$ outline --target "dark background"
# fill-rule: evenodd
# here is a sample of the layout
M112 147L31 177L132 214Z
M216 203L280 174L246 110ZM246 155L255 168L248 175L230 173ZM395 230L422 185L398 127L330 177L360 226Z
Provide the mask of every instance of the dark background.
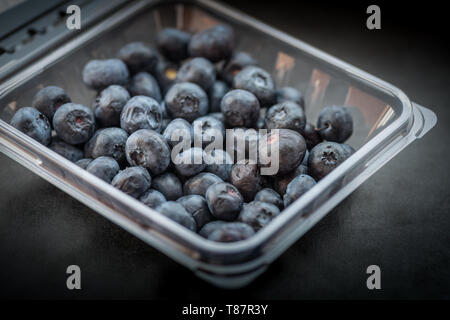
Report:
M347 2L338 6L320 1L307 4L277 0L272 2L254 1L225 1L255 17L373 74L399 87L414 101L436 111L438 125L422 139L414 142L374 175L272 264L268 271L246 288L235 291L220 290L200 280L189 271L121 229L5 156L0 154L0 298L122 298L175 299L219 299L229 301L239 299L279 299L356 298L379 299L450 298L450 214L449 135L450 69L445 10L438 2L428 2L415 5L411 2ZM66 267L73 263L82 268L82 291L66 290ZM371 3L381 6L382 30L366 30L366 9ZM373 264L380 265L382 274L381 290L371 291L366 288L366 267Z

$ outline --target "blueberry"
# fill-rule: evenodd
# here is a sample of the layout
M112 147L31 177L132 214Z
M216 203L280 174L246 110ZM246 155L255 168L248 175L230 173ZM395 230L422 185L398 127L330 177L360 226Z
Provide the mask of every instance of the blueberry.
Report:
M231 158L229 154L224 150L218 149L214 149L209 152L205 152L205 158L204 158L206 165L205 171L214 174L220 178L225 181L229 181L233 163Z
M87 63L84 68L82 74L83 82L90 88L99 91L109 86L114 84L119 85L123 85L127 83L129 76L128 68L122 60L116 59L109 59L107 60L92 60Z
M215 118L211 116L207 115L202 117L197 118L193 123L194 143L196 143L203 146L204 148L212 142L219 137L222 137L222 143L225 136L225 128L223 123Z
M86 169L89 164L94 160L90 158L84 158L82 159L81 159L75 162L75 164L79 166L80 168L85 169Z
M66 143L58 138L54 138L48 147L53 151L57 153L67 159L73 162L76 162L84 157L83 151L76 147Z
M260 111L256 126L256 128L261 129L267 128L266 127L265 119L267 112L267 108L260 108Z
M145 96L150 97L154 99L159 102L162 100L161 93L159 86L155 78L150 74L146 72L139 72L131 78L130 82L129 82L127 87L132 97L133 96Z
M322 142L322 139L320 135L316 130L312 124L307 123L303 132L303 136L307 145L308 150L311 150L315 146L321 142Z
M135 96L126 103L122 111L120 118L120 127L130 134L141 129L149 129L160 132L162 126L163 110L158 102L154 98L143 96Z
M180 175L185 177L189 177L197 174L204 170L207 164L204 161L204 151L200 148L196 148L194 147L181 152L175 156L174 163L176 172Z
M212 87L216 78L216 73L214 65L206 59L201 57L197 57L187 61L181 66L177 73L176 80L177 83L189 82L194 83L200 86L206 92Z
M51 126L49 121L46 116L35 108L31 107L25 107L21 108L16 112L11 120L10 124L14 127L40 143L46 146L50 145L51 139Z
M279 167L278 174L282 175L288 173L301 164L305 154L306 150L306 144L304 139L298 132L288 129L280 129L277 131L272 131L262 138L262 141L267 144L269 149L269 153L271 153L271 149L276 146L275 145L278 141L279 157L278 156L279 163Z
M294 88L290 87L282 87L284 88L280 88L276 91L277 103L278 104L283 103L281 102L291 101L295 103L300 106L304 111L305 109L305 103L303 94L298 90Z
M234 128L231 130L227 130L226 143L226 148L230 153L231 158L238 162L245 159L251 159L256 162L258 159L258 154L254 154L255 151L258 151L258 144L260 140L260 136L259 132L253 129L239 128Z
M246 90L252 93L256 96L260 103L261 107L270 107L276 102L275 86L273 81L270 75L266 71L259 67L253 66L247 66L238 73L235 77L233 81L233 87L236 89L241 89Z
M210 87L209 92L209 98L210 112L221 112L221 102L224 95L229 91L229 87L228 86L225 82L218 80L214 82L214 84Z
M341 143L346 141L350 137L353 132L353 121L352 116L348 108L341 106L330 106L322 109L319 115L317 125L318 131L320 135L324 140L336 142Z
M212 241L221 242L232 242L241 241L249 238L255 234L255 230L247 224L239 222L232 222L230 223L226 223L221 226L210 234L207 239Z
M260 105L256 96L249 91L236 89L238 90L230 90L223 98L221 102L221 110L224 116L224 120L227 127L255 127L259 116L260 109Z
M307 167L308 165L309 152L307 149L305 152L305 155L302 161L301 165L302 165Z
M302 108L297 104L293 102L289 101L285 101L275 105L269 108L265 116L265 123L267 129L290 129L298 132L303 133L306 123L306 117L304 112Z
M156 78L159 84L161 91L165 94L175 81L177 73L178 73L179 66L176 64L171 63L166 61L163 61L158 64L154 73L154 75Z
M148 189L139 199L140 201L149 207L154 209L163 203L167 201L163 194L162 193L158 191L153 189Z
M286 191L288 185L295 177L300 175L303 174L308 174L308 167L302 164L303 165L298 166L295 170L284 175L278 175L274 177L274 188L279 194L284 195Z
M120 126L120 115L125 104L130 99L130 95L127 90L123 87L118 85L111 85L100 92L96 98L93 106L95 117L99 124L103 127L116 127Z
M38 91L34 97L31 105L42 113L51 121L56 110L63 104L71 102L71 100L64 90L62 88L54 86L48 86Z
M95 159L87 166L86 170L90 173L98 177L108 183L111 183L112 179L116 176L120 169L119 165L115 159L110 157L102 156Z
M243 163L237 163L233 165L230 177L230 182L236 187L247 202L252 200L256 194L261 188L261 177L259 172L259 168L257 164L252 164L247 160Z
M170 172L166 172L153 178L152 185L154 189L160 192L164 195L167 200L175 200L183 196L183 187L180 181L176 175Z
M308 169L311 176L317 181L323 178L343 162L344 162L347 156L347 151L343 148L341 144L333 142L322 142L314 147L311 151L308 160Z
M187 212L185 208L179 203L173 201L169 201L159 205L156 209L157 211L174 221L187 228L192 231L196 232L197 227L195 219L193 218L191 214Z
M199 231L199 235L205 238L208 238L210 234L217 230L222 226L228 223L227 222L218 220L217 220L206 223Z
M125 193L135 198L139 198L150 188L151 184L151 176L145 168L141 167L128 167L117 174L112 180L111 184Z
M190 55L196 57L204 57L215 63L219 61L230 57L234 49L234 42L235 42L233 30L229 27L225 25L217 25L217 26L201 31L193 35L189 43L188 50Z
M248 53L244 52L235 52L227 62L225 63L221 73L221 75L227 83L232 84L235 76L243 69L248 66L256 66L257 64L256 60L251 57Z
M283 201L281 197L275 190L268 188L264 188L257 193L254 198L255 201L259 201L272 204L276 206L280 209L284 208L283 207Z
M112 128L107 128L101 129L95 132L92 138L85 144L84 149L85 157L92 158L94 159L103 156L112 157L121 165L126 164L125 145L128 138L128 134L123 130L124 129L111 127Z
M222 113L220 112L211 112L213 113L209 113L209 116L213 117L222 122L223 124L224 122L224 117Z
M118 58L122 60L127 66L129 70L132 74L142 71L147 71L152 72L156 67L158 63L158 56L156 51L152 48L148 46L141 42L134 42L126 45L121 49L118 54Z
M157 175L165 171L169 165L170 161L170 149L164 138L158 133L154 131L146 129L141 129L130 135L126 142L125 151L128 163L133 166L142 166L148 169L152 175Z
M163 136L169 145L174 146L180 142L185 140L182 139L186 139L187 142L185 142L187 146L191 146L193 142L193 129L190 123L185 120L181 118L176 118L169 123L163 132Z
M218 182L223 182L223 180L217 176L211 173L202 172L198 174L186 181L183 187L183 191L185 195L199 195L205 197L207 189L212 185Z
M205 115L208 111L208 99L204 90L196 84L187 82L183 83L174 84L168 91L165 97L165 102L166 108L170 116L174 118L182 118L190 122L201 116Z
M348 144L341 144L341 147L344 149L345 153L345 158L348 158L356 152L354 148Z
M270 203L258 201L253 201L249 203L244 205L238 217L238 221L245 223L249 225L256 231L258 231L267 225L274 218L281 212L278 207Z
M89 140L95 131L95 118L93 113L90 108L79 104L68 103L59 107L55 113L53 119L53 126L58 136L67 143L75 145L77 144L81 144Z
M205 198L199 195L189 195L180 198L176 201L179 203L185 208L187 212L191 214L195 220L198 229L202 228L203 226L214 219L210 212L206 202Z
M239 213L243 205L243 198L237 188L231 184L224 182L219 182L210 186L207 190L205 197L209 207L210 211L214 217L220 220L231 221L235 220Z
M185 59L189 56L188 51L188 47L191 37L189 33L173 28L166 28L157 33L157 46L160 52L168 59L174 61L180 61Z
M288 184L284 198L284 203L285 207L289 206L292 203L313 187L317 183L312 177L303 174L296 177Z

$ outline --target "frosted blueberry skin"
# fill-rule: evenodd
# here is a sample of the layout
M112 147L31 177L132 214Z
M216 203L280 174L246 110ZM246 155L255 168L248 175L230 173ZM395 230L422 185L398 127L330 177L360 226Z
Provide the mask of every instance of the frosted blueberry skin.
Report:
M308 159L308 172L317 182L323 178L346 160L348 156L348 151L343 148L341 144L334 142L322 142L314 147L310 152Z
M165 95L170 87L173 85L176 79L176 76L178 72L179 66L178 64L169 62L170 61L161 61L157 66L155 71L153 74L157 80L160 87L161 92Z
M303 136L307 145L308 150L310 150L323 141L322 137L320 135L313 125L307 123L303 132Z
M139 72L133 76L127 86L128 90L132 96L145 96L150 97L154 99L159 103L162 99L160 88L155 78L150 74L146 72Z
M191 37L189 33L173 28L165 28L158 33L156 38L158 50L168 59L175 62L180 61L185 59L189 57L188 51L188 47Z
M218 230L222 225L227 224L227 222L219 220L215 220L205 224L199 231L198 234L203 237L207 239L209 235L216 230Z
M317 123L317 129L320 135L324 140L336 142L341 143L345 142L353 133L353 121L351 113L347 107L339 106L329 106L322 109L319 115Z
M70 98L62 88L54 86L48 86L38 91L34 97L31 105L42 113L51 121L52 121L54 114L59 107L64 104L72 102Z
M125 104L130 99L130 95L127 90L123 87L118 85L111 85L100 92L97 96L93 104L93 108L95 117L100 126L105 127L120 127L120 115Z
M221 113L221 102L224 95L229 91L229 87L228 86L225 82L218 80L214 82L214 83L210 88L208 94L209 92L209 98L210 112L213 113L217 112Z
M167 200L176 200L183 196L183 187L181 182L178 177L174 173L166 172L153 178L152 187L163 194Z
M125 145L128 138L127 132L120 128L110 127L112 128L107 128L101 129L95 132L93 136L84 146L84 151L85 157L94 159L103 156L111 157L115 159L120 165L126 165Z
M170 149L164 138L158 133L152 130L142 129L131 134L127 140L125 147L125 151L128 163L132 166L141 166L147 168L151 174L155 176L164 172L169 166L171 154Z
M291 101L295 103L300 106L304 111L305 109L305 103L303 94L298 90L294 88L290 87L283 87L276 90L276 100L277 104L288 101Z
M289 101L285 101L280 103L273 106L268 109L265 115L265 125L267 129L290 129L298 132L302 134L304 131L306 123L306 117L305 113L301 107L297 104L293 102Z
M184 177L190 177L195 175L199 173L205 169L206 165L204 161L204 157L205 153L202 148L196 148L194 147L181 152L175 156L174 163L176 173Z
M159 132L161 131L163 116L163 110L159 103L153 98L145 96L135 96L126 103L121 113L120 120L120 127L130 134L141 129L150 129Z
M211 62L204 58L198 57L199 58L194 58L183 63L177 73L176 80L177 83L189 82L194 83L200 86L206 93L212 87L216 78L216 74L215 67Z
M224 150L216 149L209 152L205 152L205 160L206 166L205 171L214 174L219 177L224 181L229 181L233 163L231 158L229 154Z
M303 174L308 174L308 167L302 164L302 165L298 166L295 170L284 175L276 175L273 180L273 186L276 192L278 192L280 195L284 195L286 191L288 184L297 176Z
M182 118L189 122L193 121L199 117L206 115L208 111L208 98L205 92L201 87L193 83L186 82L175 84L169 89L165 97L165 105L169 115L173 118Z
M169 123L163 132L163 136L167 142L172 147L176 145L184 139L186 139L186 145L191 146L193 142L193 129L190 123L185 120L181 118L176 118L169 122ZM181 136L178 140L174 138L177 136Z
M264 188L257 193L254 198L254 201L259 201L272 204L276 206L281 210L284 206L283 201L280 195L274 190L270 188Z
M280 212L279 208L273 204L265 202L257 201L253 201L244 205L239 215L237 221L245 223L249 225L256 231L258 231L270 223Z
M261 107L270 107L275 103L276 99L275 86L271 76L266 71L259 67L253 66L247 66L238 73L235 77L233 81L233 88L238 89L247 90L255 95L259 101Z
M230 59L225 63L220 75L228 84L232 84L235 76L243 69L248 66L257 66L257 61L246 52L234 52Z
M112 179L116 176L120 169L119 165L116 160L110 157L103 156L92 160L86 168L87 171L103 180L108 183L111 183Z
M125 193L135 198L139 198L150 188L151 184L151 177L149 173L145 168L141 167L128 167L117 174L112 180L111 184Z
M154 209L163 203L167 201L163 194L162 193L158 191L153 189L148 189L139 199L140 201L149 207Z
M123 61L132 75L140 71L147 71L152 72L156 67L158 63L159 59L156 50L148 46L141 42L133 42L128 44L121 48L117 55L119 59Z
M302 174L296 177L288 184L284 198L284 203L285 207L289 206L293 202L299 198L310 189L315 186L316 182L313 178L307 175Z
M223 98L221 102L221 111L224 116L224 121L227 128L243 127L247 128L251 128L255 127L259 116L260 109L260 105L256 96L251 92L244 90L236 89L228 92Z
M223 182L223 180L217 176L211 173L202 172L194 176L189 179L184 183L183 188L184 195L199 195L205 197L207 189L212 185L218 182Z
M242 196L236 187L229 183L223 182L219 182L210 186L207 190L205 197L206 200L211 213L216 219L227 221L232 221L236 219L243 205L244 201Z
M181 204L173 201L167 201L156 208L157 211L174 221L194 232L196 232L197 228L195 219L192 216Z
M345 157L348 158L356 152L354 148L348 144L343 143L342 145L341 143L341 147L344 149L345 155Z
M257 192L261 189L261 177L259 172L259 168L257 164L253 164L246 161L243 163L237 163L233 165L230 176L230 182L238 189L240 193L243 197L246 202L252 201Z
M48 147L53 151L64 157L72 162L76 162L81 159L85 157L83 151L78 148L63 141L58 138L53 138L52 141Z
M249 238L255 234L255 232L253 228L247 224L240 222L230 222L223 224L217 228L217 229L210 233L207 239L212 241L219 242L235 242L244 240Z
M93 113L90 108L79 104L72 103L68 103L59 107L55 113L53 119L53 127L60 138L67 143L75 145L84 143L92 137L96 128L95 118Z
M204 149L207 146L217 138L222 136L222 142L225 138L225 128L223 122L211 116L207 115L207 116L200 117L193 121L192 125L193 129L194 137L194 141L195 145L202 145ZM222 144L220 147L222 148Z
M82 159L81 159L75 162L76 165L83 169L86 169L89 164L94 160L90 158L84 158Z
M51 126L49 121L47 117L42 113L35 108L31 107L25 107L18 110L17 111L12 118L10 124L15 128L19 130L40 143L46 146L50 145L51 139Z
M198 230L202 228L205 224L213 220L215 218L211 214L207 205L205 198L199 195L189 195L181 197L176 201L179 203L186 209L186 211L192 215L196 222L197 228Z
M221 60L229 58L234 50L235 42L234 32L231 28L225 25L217 25L217 26L198 32L191 37L188 48L189 56L196 57L203 57L215 63Z
M82 71L82 75L83 81L85 85L92 89L99 91L111 85L125 85L129 78L129 72L127 67L123 61L118 59L109 59L105 60L92 60L87 63Z

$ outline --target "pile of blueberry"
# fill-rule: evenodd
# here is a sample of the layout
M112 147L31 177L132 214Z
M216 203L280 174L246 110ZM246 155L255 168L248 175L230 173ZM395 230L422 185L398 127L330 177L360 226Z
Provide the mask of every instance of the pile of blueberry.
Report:
M157 36L157 50L141 42L126 44L113 59L88 61L82 72L82 79L85 85L98 92L92 108L74 103L61 87L51 86L42 89L33 97L32 106L19 109L11 120L11 125L103 180L187 228L212 241L229 242L246 239L262 229L284 209L301 196L354 152L352 147L344 143L353 133L353 120L347 108L340 106L325 107L320 113L316 126L306 122L304 96L295 88L287 87L276 89L270 74L260 67L253 57L246 53L234 51L234 31L226 25L219 25L192 35L176 29L163 29ZM236 130L240 128L267 129L269 141L276 130L280 156L278 173L272 176L261 175L261 164L246 160L232 164L223 162L211 164L205 160L210 156L229 161L230 155L223 149L206 154L204 145L192 147L196 138L208 139L212 129L224 133L226 129ZM189 148L176 156L177 160L196 158L201 160L187 164L170 158L177 141L172 141L173 133L178 130L192 133Z

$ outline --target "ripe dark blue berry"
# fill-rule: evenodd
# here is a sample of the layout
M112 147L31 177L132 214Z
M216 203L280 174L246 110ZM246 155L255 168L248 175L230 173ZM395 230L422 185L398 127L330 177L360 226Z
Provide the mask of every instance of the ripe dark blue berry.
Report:
M82 159L81 159L75 162L75 164L82 168L82 169L86 169L89 164L94 160L90 158L84 158Z
M245 127L250 128L255 127L259 116L260 109L260 105L256 96L249 91L237 89L229 91L223 98L221 102L221 111L224 116L225 125L230 128L241 127Z
M208 99L204 90L199 86L193 83L186 82L182 83L174 84L168 91L165 98L165 102L166 108L170 116L174 118L182 118L190 122L191 122L197 118L205 115L208 111Z
M281 197L275 190L268 188L264 188L257 193L254 198L255 201L259 201L269 203L274 205L281 209L283 208L283 201Z
M219 182L223 182L223 180L217 176L211 173L202 172L196 175L185 182L183 189L185 195L200 195L204 197L208 188L215 183Z
M233 87L237 89L241 89L246 90L254 94L258 99L261 107L270 107L276 102L275 86L273 81L269 73L259 67L253 66L247 66L238 73L235 77L233 81Z
M230 176L230 182L238 189L240 193L244 198L245 201L248 202L252 200L256 194L261 188L261 177L259 172L259 168L257 164L250 163L248 160L243 163L237 163L233 165Z
M174 163L176 172L180 175L184 177L189 177L197 174L204 170L207 164L204 161L204 153L203 149L194 147L181 152L175 156Z
M94 159L103 156L111 157L115 159L120 165L124 165L126 163L125 146L126 142L128 138L128 134L123 130L124 129L111 127L112 128L106 128L96 131L92 138L85 144L84 149L85 157L92 158Z
M315 186L316 182L313 178L307 175L302 174L296 177L288 184L284 198L284 203L285 207L289 206L293 202L299 198L305 193Z
M232 242L241 241L249 238L255 234L255 232L253 228L247 224L239 222L230 222L222 225L216 230L209 235L207 239L212 241L221 242Z
M210 112L214 113L215 112L221 112L221 102L224 95L229 91L229 87L228 86L225 82L218 80L217 79L209 90L209 98Z
M204 57L215 63L219 61L230 57L234 49L235 42L233 30L229 27L224 25L217 25L217 26L201 31L193 35L191 38L188 49L190 55L196 57Z
M86 168L88 172L98 177L108 183L110 183L115 176L116 176L120 169L119 165L115 159L108 157L103 156L93 160Z
M318 132L314 127L314 126L308 123L307 123L303 132L303 136L307 145L308 150L310 150L323 141L322 138Z
M220 220L231 221L235 220L239 213L242 207L244 201L242 196L236 187L231 184L224 182L219 182L210 186L207 190L205 197L209 207L210 211L215 218Z
M152 48L148 46L141 42L134 42L126 45L121 49L118 54L118 58L122 60L127 66L130 72L130 73L134 74L141 71L147 71L152 72L156 67L158 63L158 56L156 51Z
M142 166L148 169L152 175L157 175L163 173L169 165L170 161L170 149L164 138L158 133L154 131L146 129L141 129L130 135L126 142L125 151L128 163L133 166Z
M283 175L276 175L273 180L273 184L274 188L280 195L284 195L286 191L288 185L295 177L300 175L303 174L308 174L308 167L303 164L299 166L293 171Z
M174 146L178 144L179 142L183 141L187 146L191 146L193 142L193 129L190 123L185 120L181 118L176 118L170 122L164 130L163 136L169 145Z
M341 147L344 149L345 153L345 157L348 158L356 152L354 148L348 144L344 144L346 143L342 144L341 143Z
M79 104L68 103L59 107L56 111L53 118L53 127L60 138L66 142L74 145L83 143L89 140L94 133L96 124L94 115L90 108Z
M217 220L206 223L199 231L199 235L205 238L208 238L209 235L216 230L218 230L222 225L227 224L227 222L218 220Z
M322 142L314 147L310 152L308 159L308 170L310 175L317 181L323 178L327 175L342 163L344 162L348 155L347 151L343 148L341 144L333 142Z
M229 154L225 150L219 149L215 149L205 153L205 159L206 167L205 171L213 174L219 177L225 181L229 181L233 163L231 158Z
M211 62L204 58L198 57L187 61L181 66L177 73L176 80L177 83L189 82L194 83L200 86L206 93L212 87L216 78L216 74L215 67Z
M159 103L162 99L161 92L158 84L155 78L150 74L146 72L140 72L133 76L127 86L128 90L132 96L145 96L150 97L154 99Z
M279 208L273 204L265 202L257 201L253 201L249 203L244 205L238 217L238 221L245 223L249 225L256 231L258 231L264 227L269 223L277 216L280 212Z
M116 59L110 59L106 60L92 60L87 63L84 68L82 72L83 82L90 88L98 91L103 89L109 86L114 84L119 85L125 85L129 79L129 75L128 68L122 60Z
M160 52L168 59L174 61L180 61L186 59L188 56L188 47L191 36L189 33L173 28L166 28L158 33L156 41L157 41L157 46Z
M141 129L149 129L160 132L162 126L163 114L163 110L158 102L153 98L145 96L135 96L126 103L122 111L120 118L120 127L130 134Z
M148 189L139 199L140 201L149 207L154 209L163 203L167 201L163 194L162 193L158 191L153 189Z
M183 196L183 187L181 182L175 174L168 172L166 172L153 178L152 183L153 189L157 190L163 194L167 200L176 200Z
M197 228L198 230L204 226L207 223L213 220L215 218L211 214L207 205L205 198L199 195L189 195L181 197L176 201L179 203L192 215L196 222Z
M192 126L193 126L194 140L195 145L203 146L204 148L216 139L222 138L222 143L225 136L225 128L223 123L215 118L211 116L207 115L207 116L200 117L193 121ZM220 144L219 148L223 147Z
M166 94L168 90L172 85L175 81L179 66L176 64L165 61L161 61L157 66L154 75L158 82L161 90L164 95Z
M286 101L275 105L269 108L265 116L265 124L267 129L290 129L298 132L303 133L306 123L306 116L302 108L297 104L291 101Z
M51 140L51 126L46 116L35 108L29 107L25 107L20 109L16 112L11 120L10 124L14 127L40 143L46 146L50 144Z
M256 60L251 57L248 53L244 52L235 52L229 60L225 64L221 73L221 75L227 83L232 84L235 76L243 69L248 66L256 66L257 64Z
M113 186L119 189L129 195L135 198L139 198L150 188L151 184L151 176L145 168L141 167L128 167L117 174L113 179L111 183Z
M353 132L353 121L352 116L348 108L341 106L330 106L322 109L319 115L317 125L318 131L321 136L324 140L342 143L346 141L350 137Z
M120 115L124 106L130 98L130 94L128 92L124 87L117 85L111 85L100 92L96 98L93 106L95 117L99 124L103 127L120 127Z
M66 143L58 138L53 138L52 141L48 147L53 151L57 153L67 159L73 162L76 162L81 159L85 157L83 151L78 148L67 143Z
M168 201L156 207L156 210L167 217L183 226L192 231L196 232L197 229L196 222L192 215L186 211L186 209L179 203L172 201Z
M303 95L300 91L294 88L290 87L282 87L284 88L280 88L276 91L277 99L277 104L287 101L291 101L295 103L300 106L304 111L305 109L305 103Z
M48 86L38 91L34 97L31 105L42 113L51 121L56 110L63 104L71 102L71 100L64 90L62 88L54 86Z

